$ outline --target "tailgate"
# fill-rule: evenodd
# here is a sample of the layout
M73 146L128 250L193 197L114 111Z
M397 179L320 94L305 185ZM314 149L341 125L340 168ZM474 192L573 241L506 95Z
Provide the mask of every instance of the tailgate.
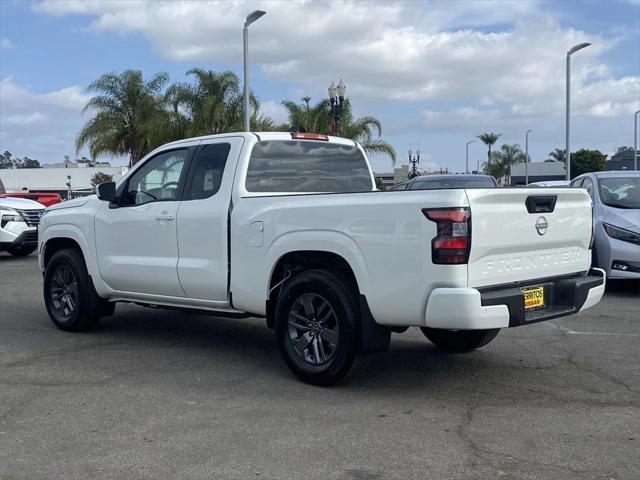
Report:
M468 266L468 286L481 287L533 280L587 271L591 262L590 243L592 228L592 214L591 199L583 189L559 188L529 189L525 188L467 190L471 214L472 243Z

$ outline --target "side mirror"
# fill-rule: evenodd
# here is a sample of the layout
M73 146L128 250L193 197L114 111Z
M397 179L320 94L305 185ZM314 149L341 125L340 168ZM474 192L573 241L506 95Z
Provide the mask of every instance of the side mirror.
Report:
M116 191L116 184L113 182L107 182L98 185L96 189L97 197L101 200L111 202L116 202L117 198Z

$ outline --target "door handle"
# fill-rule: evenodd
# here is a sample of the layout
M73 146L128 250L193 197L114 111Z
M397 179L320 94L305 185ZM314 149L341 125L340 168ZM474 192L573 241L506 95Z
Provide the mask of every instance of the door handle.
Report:
M155 217L155 219L159 221L169 221L174 220L174 216L172 215L166 214L162 214Z

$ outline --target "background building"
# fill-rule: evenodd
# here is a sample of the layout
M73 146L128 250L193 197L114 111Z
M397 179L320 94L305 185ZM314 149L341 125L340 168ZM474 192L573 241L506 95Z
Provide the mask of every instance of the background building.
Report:
M35 191L59 193L65 199L70 188L65 184L71 183L71 191L79 190L92 191L91 179L98 171L112 176L114 181L118 181L127 171L128 167L118 166L120 167L92 167L70 168L34 168L12 169L0 169L0 176L7 192Z
M566 173L564 164L559 162L537 162L528 164L528 181L529 183L541 181L566 180ZM511 186L521 186L525 185L525 163L514 165L511 169Z

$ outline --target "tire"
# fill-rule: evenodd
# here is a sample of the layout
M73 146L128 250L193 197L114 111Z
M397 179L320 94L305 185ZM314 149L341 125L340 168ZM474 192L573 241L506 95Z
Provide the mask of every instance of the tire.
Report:
M450 330L427 328L421 328L421 330L428 340L429 340L439 348L446 351L458 353L468 352L479 348L491 342L499 333L501 329L469 330Z
M14 256L27 256L34 252L37 248L37 245L31 245L29 246L9 246L5 248L7 252Z
M314 385L327 386L334 385L346 377L365 369L368 364L369 356L358 352L359 338L358 320L359 310L357 290L337 272L329 270L309 270L296 276L285 284L276 304L275 311L275 333L278 346L285 362L292 372L303 381Z
M97 325L100 317L113 313L113 305L100 297L96 293L81 253L75 249L64 249L55 253L47 265L45 270L43 291L45 304L48 314L55 325L63 331L81 331L93 328Z

